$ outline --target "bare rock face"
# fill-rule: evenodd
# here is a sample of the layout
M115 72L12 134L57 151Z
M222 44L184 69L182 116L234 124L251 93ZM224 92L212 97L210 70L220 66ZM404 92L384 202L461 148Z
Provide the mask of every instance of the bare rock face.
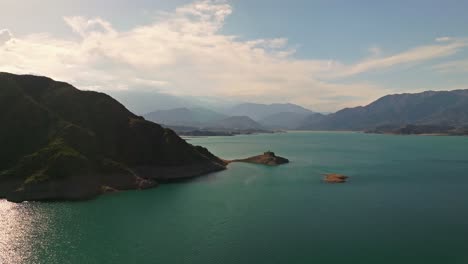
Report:
M331 174L325 174L324 181L324 182L329 183L345 183L349 177L347 176L333 173Z
M231 162L243 162L257 164L261 164L271 166L275 166L283 164L289 163L289 160L285 158L278 156L276 156L274 152L268 151L266 152L265 152L261 155L251 157L244 159L238 159L230 161Z

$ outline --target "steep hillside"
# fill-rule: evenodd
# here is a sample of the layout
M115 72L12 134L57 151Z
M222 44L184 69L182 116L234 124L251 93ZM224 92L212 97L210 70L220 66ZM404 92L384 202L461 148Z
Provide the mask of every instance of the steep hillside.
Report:
M83 199L92 197L106 190L147 188L155 186L157 182L191 177L223 169L224 163L203 148L190 145L180 138L172 131L133 114L118 102L106 94L88 91L81 91L68 84L43 77L25 75L21 76L0 72L0 121L2 125L0 132L0 196L16 201L33 200Z

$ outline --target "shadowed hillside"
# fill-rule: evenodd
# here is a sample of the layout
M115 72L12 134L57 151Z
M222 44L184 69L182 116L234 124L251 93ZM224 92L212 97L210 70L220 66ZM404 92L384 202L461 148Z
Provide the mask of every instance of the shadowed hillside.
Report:
M92 197L106 190L146 188L155 186L158 181L176 180L195 176L223 169L224 163L205 149L188 144L172 131L133 114L118 102L106 94L89 91L81 91L68 84L43 77L25 75L21 76L4 73L0 73L0 121L2 125L0 132L0 196L13 200L36 200L79 199Z

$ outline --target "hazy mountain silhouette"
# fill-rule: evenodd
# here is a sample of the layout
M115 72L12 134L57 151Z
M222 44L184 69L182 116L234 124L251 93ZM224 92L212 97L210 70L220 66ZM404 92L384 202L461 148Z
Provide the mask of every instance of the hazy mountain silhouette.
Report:
M306 113L284 112L273 114L262 119L258 121L264 127L272 129L288 129L293 130L298 128L304 123L305 119L314 114Z
M254 120L259 121L270 116L281 113L289 112L293 113L308 114L312 114L313 111L297 105L289 103L281 104L276 103L274 104L267 104L247 103L243 103L235 106L228 110L227 114L234 116L248 116Z
M185 98L162 93L155 91L140 91L136 89L120 91L109 91L109 95L110 95L116 99L121 103L126 106L129 110L133 112L141 115L152 111L159 110L167 110L177 108L188 107L186 108L196 107L196 104L192 101Z
M239 102L228 98L201 96L176 96L148 89L149 90L143 90L138 87L135 87L128 90L120 91L109 91L108 93L124 105L131 111L141 115L162 110L170 110L180 108L186 108L191 109L198 108L209 109L218 112L222 112L226 109L228 109Z
M233 116L214 122L210 123L212 124L207 125L207 128L219 129L230 130L265 130L265 128L261 125L249 117L247 116Z
M203 108L175 108L177 109L163 110L155 111L144 115L145 118L151 121L162 124L170 126L181 126L202 127L214 122L227 118L227 116L211 110Z

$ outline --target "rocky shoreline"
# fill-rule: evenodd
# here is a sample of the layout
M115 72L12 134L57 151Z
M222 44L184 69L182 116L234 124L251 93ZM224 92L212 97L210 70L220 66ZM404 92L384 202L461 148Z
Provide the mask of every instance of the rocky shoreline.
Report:
M102 180L98 182L83 182L82 178L87 176L79 175L70 177L66 180L59 180L52 182L44 182L35 184L31 186L21 187L13 191L0 190L0 197L12 202L35 201L76 201L93 199L102 194L130 190L142 190L154 188L160 184L188 180L211 173L221 171L226 169L225 164L211 163L198 163L181 166L145 166L132 169L133 175L111 175L107 174L95 175L96 179L97 178Z
M262 154L244 159L226 160L219 159L220 162L207 162L178 166L141 166L130 169L130 175L116 174L112 174L95 175L95 179L100 179L100 182L89 182L83 184L82 179L83 175L77 175L70 177L63 181L47 182L39 183L32 186L22 187L13 191L0 190L0 198L4 198L12 202L35 201L79 201L92 199L102 194L119 192L129 190L142 190L154 188L161 184L185 181L215 172L221 171L226 169L228 164L236 162L241 162L271 166L276 166L288 163L288 159L278 156L274 152L268 151Z

